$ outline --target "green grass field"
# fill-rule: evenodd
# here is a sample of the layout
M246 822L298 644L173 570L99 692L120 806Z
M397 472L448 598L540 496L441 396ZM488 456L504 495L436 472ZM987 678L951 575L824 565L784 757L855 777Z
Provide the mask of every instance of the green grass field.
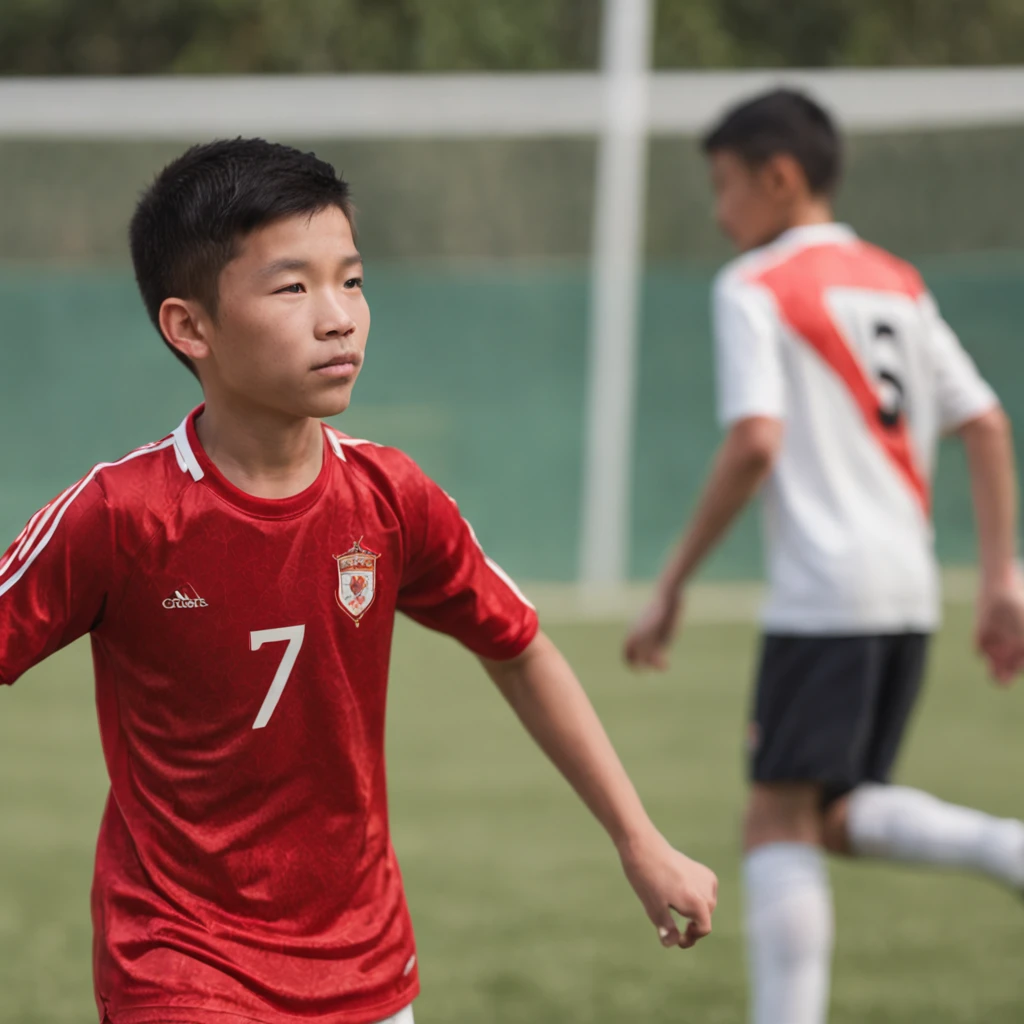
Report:
M742 734L755 638L751 626L702 625L685 634L669 677L629 677L618 662L619 626L568 625L550 630L580 672L655 819L675 843L717 869L723 886L714 935L693 952L663 951L622 877L610 845L519 728L472 658L448 641L403 624L396 641L389 739L392 818L419 941L424 992L417 1005L417 1024L609 1024L613 1022L736 1024L744 1019L745 993L736 836L742 801ZM93 845L106 786L96 729L87 646L79 644L41 666L0 698L0 1017L3 1024L74 1024L95 1019L91 993L88 900ZM986 882L868 865L834 865L839 928L832 1023L1019 1024L1024 1018L1024 905ZM962 609L951 613L932 660L930 684L899 771L902 780L1002 814L1024 813L1024 690L999 694L986 684L968 646L969 618Z

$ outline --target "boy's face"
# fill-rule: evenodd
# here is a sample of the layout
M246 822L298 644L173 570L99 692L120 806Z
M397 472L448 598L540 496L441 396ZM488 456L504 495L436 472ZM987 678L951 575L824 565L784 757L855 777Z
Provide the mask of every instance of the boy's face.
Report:
M333 205L317 213L284 218L256 230L239 241L239 253L220 273L216 319L199 312L204 345L196 359L204 390L296 417L326 417L346 410L362 363L370 324L370 313L362 288L362 264L347 216Z
M710 159L712 183L716 198L716 218L719 226L739 250L746 251L771 241L790 226L794 209L806 191L806 184L802 182L802 173L791 158L782 155L771 158L761 165L751 166L729 149L712 152Z

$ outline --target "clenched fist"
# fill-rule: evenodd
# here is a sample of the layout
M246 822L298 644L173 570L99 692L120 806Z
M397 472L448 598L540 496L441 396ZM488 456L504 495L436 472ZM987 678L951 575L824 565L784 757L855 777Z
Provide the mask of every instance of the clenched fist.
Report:
M660 834L654 833L642 840L626 844L619 850L626 876L658 931L662 946L689 948L712 931L712 917L717 901L718 880L711 870L674 849ZM672 914L673 910L688 921L685 931L681 933Z

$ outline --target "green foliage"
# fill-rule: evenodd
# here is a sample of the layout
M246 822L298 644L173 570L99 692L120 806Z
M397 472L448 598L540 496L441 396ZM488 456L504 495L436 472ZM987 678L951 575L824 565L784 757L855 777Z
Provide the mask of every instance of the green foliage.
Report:
M290 0L71 0L7 0L0 8L0 71L19 74L218 73L519 69L579 68L594 64L600 8L593 0Z
M598 52L602 0L187 0L6 0L0 7L0 74L89 74L504 70L580 69L595 66ZM782 15L778 0L656 0L655 62L665 68L786 66L980 64L1024 61L1024 5L1018 0L789 0Z
M781 16L778 0L659 0L655 60L662 67L742 66L747 67L798 66L810 67L1013 63L1024 60L1024 4L1013 0L790 0Z

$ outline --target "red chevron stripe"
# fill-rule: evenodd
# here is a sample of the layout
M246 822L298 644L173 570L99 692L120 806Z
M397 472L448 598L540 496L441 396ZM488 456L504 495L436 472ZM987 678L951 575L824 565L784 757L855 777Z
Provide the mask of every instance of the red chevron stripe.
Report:
M861 412L870 434L893 464L927 515L930 511L930 488L914 456L906 423L902 420L894 427L884 427L880 416L881 406L875 385L831 316L824 301L827 288L840 287L895 292L917 298L924 293L923 283L913 268L882 251L864 243L842 245L822 245L803 249L784 261L754 275L751 280L768 288L774 295L780 316L794 334L813 348L845 385Z

